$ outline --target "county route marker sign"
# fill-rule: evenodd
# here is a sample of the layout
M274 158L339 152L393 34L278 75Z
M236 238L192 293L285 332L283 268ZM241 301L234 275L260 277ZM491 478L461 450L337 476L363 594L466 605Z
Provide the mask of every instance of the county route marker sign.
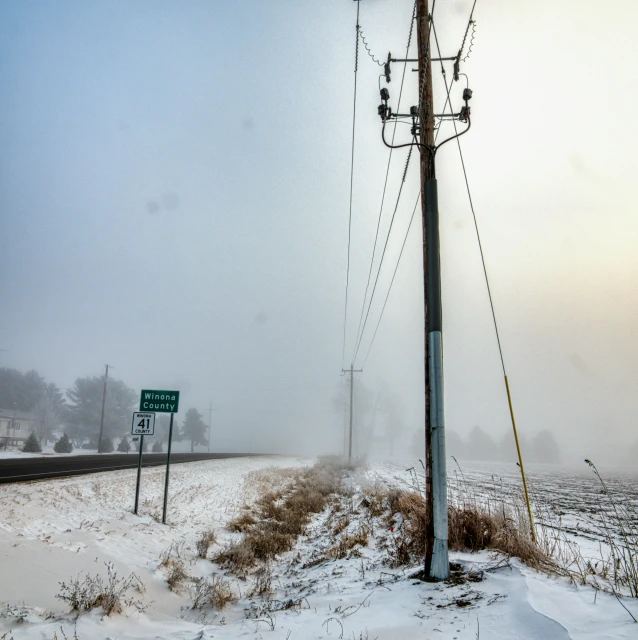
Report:
M155 417L155 413L147 413L135 412L133 414L132 431L132 435L154 435Z
M140 403L139 412L178 413L180 391L160 390L141 390Z

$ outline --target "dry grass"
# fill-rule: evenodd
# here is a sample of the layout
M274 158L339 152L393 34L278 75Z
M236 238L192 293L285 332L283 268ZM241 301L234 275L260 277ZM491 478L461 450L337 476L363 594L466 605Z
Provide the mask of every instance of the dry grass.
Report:
M174 592L179 593L184 583L191 580L185 570L185 542L173 543L160 555L160 562L158 568L164 572L169 589Z
M496 513L480 506L466 503L462 507L448 506L448 548L453 551L476 551L487 549L498 551L512 557L517 557L530 566L539 569L547 569L554 566L549 556L533 543L525 526L518 526L518 515L503 508ZM393 489L384 491L377 489L374 494L366 496L362 504L371 514L386 513L387 524L393 529L388 541L388 549L392 564L397 566L422 561L426 545L426 523L427 511L425 499L420 493Z
M368 510L371 517L380 517L385 512L384 497L384 491L380 488L376 487L372 490L367 492L366 496L363 499L360 506Z
M69 605L70 610L79 614L101 607L107 616L121 613L125 607L133 607L140 611L144 611L146 606L141 599L128 595L128 591L132 589L143 595L146 591L144 585L134 573L125 578L120 579L112 563L104 563L108 572L105 580L100 575L94 576L86 575L83 581L78 578L72 579L68 583L60 582L60 593L55 596Z
M369 539L369 531L363 524L357 532L351 535L345 534L340 537L338 543L326 551L325 555L330 558L341 559L358 555L358 551L355 547L364 547L368 545Z
M221 577L213 574L210 578L198 578L193 581L190 590L190 594L192 602L192 609L202 609L208 606L214 609L222 610L227 604L238 601L238 597L232 590L229 583Z
M229 526L244 533L243 538L220 551L214 558L220 565L236 573L245 575L248 570L260 562L267 562L279 555L292 549L298 537L303 534L313 515L321 512L326 508L331 496L340 490L342 465L336 459L323 460L309 469L295 470L286 476L288 483L286 489L266 490L256 502L253 513L246 512L230 522Z
M336 518L336 522L332 525L331 532L333 536L337 536L343 532L350 524L350 519L349 515L345 514Z
M242 533L244 532L254 525L256 522L255 518L247 511L246 511L241 514L235 518L230 521L227 525L227 529L233 532Z
M217 537L215 531L210 530L203 533L200 538L196 543L197 554L201 558L205 559L208 554L209 548L217 542Z
M171 561L171 563L166 566L167 573L166 574L166 580L170 590L174 592L179 593L183 584L190 579L184 568L184 564L179 561Z
M509 556L519 558L528 565L537 569L546 569L551 563L550 559L532 540L527 530L519 528L512 517L503 512L497 513L491 513L474 507L458 508L451 506L448 510L448 541L450 550L469 551L477 551L483 549L492 549L497 550Z
M247 571L255 565L255 558L253 550L249 546L242 541L229 544L216 554L212 559L223 567L238 575L243 576L247 573Z
M248 594L249 597L261 596L262 597L270 598L274 592L272 585L272 571L270 563L266 563L253 574L255 579L252 587Z

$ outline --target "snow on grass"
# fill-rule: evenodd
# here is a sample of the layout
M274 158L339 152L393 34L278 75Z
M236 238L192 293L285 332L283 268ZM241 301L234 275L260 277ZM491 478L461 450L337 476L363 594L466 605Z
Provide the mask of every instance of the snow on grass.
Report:
M0 638L51 640L76 635L80 640L114 638L192 639L248 637L282 639L353 638L357 640L476 639L614 639L638 637L638 627L611 595L570 584L564 579L538 574L515 560L501 564L488 553L453 553L451 558L480 581L458 580L452 583L428 583L409 578L419 567L391 567L387 561L387 539L391 534L379 519L371 522L359 504L364 491L378 482L410 488L413 483L404 463L375 463L352 472L346 481L350 489L337 507L348 514L348 523L342 529L332 507L315 516L292 550L277 557L262 574L262 595L257 594L254 574L242 580L198 555L197 542L206 531L216 534L208 558L242 535L226 530L226 524L262 493L286 484L291 476L276 469L303 468L312 462L289 458L240 458L181 464L171 468L168 526L160 525L164 469L159 467L143 469L140 517L132 515L135 475L134 469L0 487ZM126 607L122 615L104 616L100 609L75 618L57 597L60 582L88 575L106 575L106 562L123 578L133 573L145 584L145 593L130 593L147 604L144 613ZM238 599L219 610L210 608L192 609L193 580L223 580ZM168 587L166 566L160 564L169 547L190 578L172 590ZM355 544L338 547L341 541L362 531L365 525L373 528ZM624 603L638 617L635 599Z

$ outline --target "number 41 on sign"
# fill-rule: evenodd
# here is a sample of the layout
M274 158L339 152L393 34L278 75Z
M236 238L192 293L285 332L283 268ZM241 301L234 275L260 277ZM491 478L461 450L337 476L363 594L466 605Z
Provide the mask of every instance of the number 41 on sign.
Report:
M151 413L133 412L132 435L154 435L155 417L155 413Z

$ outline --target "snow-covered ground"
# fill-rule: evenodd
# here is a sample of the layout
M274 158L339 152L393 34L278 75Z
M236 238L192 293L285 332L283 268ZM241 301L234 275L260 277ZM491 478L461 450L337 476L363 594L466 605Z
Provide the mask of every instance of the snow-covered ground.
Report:
M319 550L332 544L323 513L314 519L306 535L272 567L275 601L295 601L295 606L271 606L269 615L264 614L259 597L248 597L249 583L226 575L240 600L221 611L193 611L187 589L175 594L168 587L159 559L170 546L178 546L191 576L207 576L221 571L211 561L198 558L194 546L203 531L216 530L219 541L216 549L237 535L226 531L225 524L256 496L255 473L270 467L285 468L310 465L313 461L288 458L240 458L175 465L171 470L168 526L160 524L164 468L150 468L143 471L140 517L132 515L135 472L126 470L62 479L0 486L0 639L59 640L76 636L80 640L127 638L178 640L248 638L298 639L341 638L392 640L440 639L557 640L638 638L638 627L613 596L535 572L516 561L499 568L491 554L452 554L452 560L477 573L483 571L482 581L456 584L423 583L409 577L418 567L403 570L384 567L373 537L359 557L311 562ZM134 594L148 605L143 614L130 607L123 614L106 617L97 609L76 619L56 596L60 591L60 582L87 575L106 574L105 563L110 562L122 577L134 572L145 585L145 593ZM352 476L354 489L377 482L411 484L410 475L402 463L372 463ZM626 599L624 603L638 618L638 601Z

